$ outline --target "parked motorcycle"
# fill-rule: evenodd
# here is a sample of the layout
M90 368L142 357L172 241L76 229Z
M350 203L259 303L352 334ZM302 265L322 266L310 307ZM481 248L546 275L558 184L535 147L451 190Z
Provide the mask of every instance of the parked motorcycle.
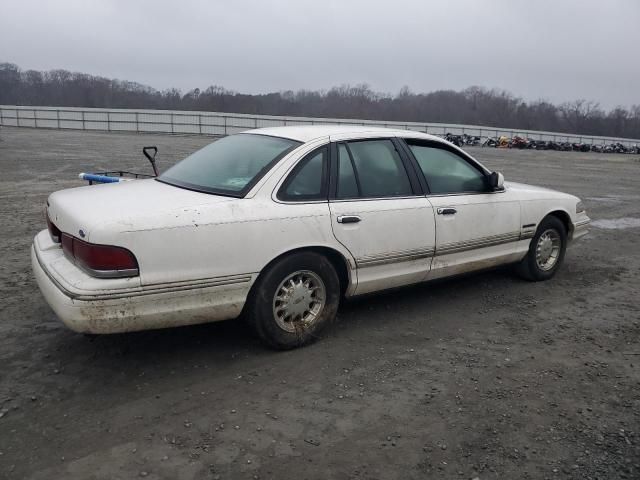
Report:
M519 136L514 136L516 137L513 137L510 143L510 148L524 149L528 147L529 142L524 138Z
M462 143L467 146L476 146L480 145L480 140L482 139L478 136L472 136L465 133L465 134L462 135Z
M627 153L627 148L622 144L618 142L618 143L611 144L615 153Z
M490 147L495 148L497 147L499 142L498 138L494 137L487 137L481 146L484 147Z
M573 147L571 143L567 142L562 142L560 145L560 151L572 151L573 149Z
M547 142L543 140L531 140L529 144L529 148L535 149L538 150L544 150L548 149Z
M511 148L511 141L508 137L504 136L500 136L498 140L498 144L497 147L500 148Z
M590 151L590 145L583 143L582 143L577 142L572 144L572 147L573 151L586 152Z
M461 135L456 135L449 133L447 133L444 138L444 139L457 146L460 147L464 145L463 138Z

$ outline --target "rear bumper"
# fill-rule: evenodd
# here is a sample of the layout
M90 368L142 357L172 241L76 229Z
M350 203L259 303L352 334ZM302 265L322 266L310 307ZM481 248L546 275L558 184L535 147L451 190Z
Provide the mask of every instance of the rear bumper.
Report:
M38 252L37 236L31 251L32 268L38 285L45 299L59 318L67 327L76 332L98 334L117 333L162 328L223 320L237 317L241 312L255 275L249 275L212 279L189 285L177 284L162 286L151 289L139 288L135 291L85 291L80 295L72 289L67 289L55 270L47 268L47 261L52 256L50 252Z

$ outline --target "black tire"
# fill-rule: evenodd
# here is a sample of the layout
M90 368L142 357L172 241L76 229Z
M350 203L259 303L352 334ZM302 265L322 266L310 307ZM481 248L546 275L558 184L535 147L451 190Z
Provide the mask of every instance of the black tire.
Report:
M299 252L285 257L270 266L262 272L251 292L246 313L248 322L263 342L273 348L281 350L293 349L311 343L317 339L321 330L335 319L340 301L340 281L335 269L330 261L322 255L312 252ZM293 273L302 271L312 272L322 281L325 291L325 299L324 306L310 325L297 321L290 322L291 328L295 328L294 332L288 331L279 326L274 314L274 298L282 282Z
M561 220L554 216L546 216L539 225L531 241L528 252L521 262L516 265L516 271L519 276L529 281L542 281L551 279L556 273L563 262L566 250L567 240L567 234L566 229ZM552 267L548 269L541 268L537 261L536 256L538 244L540 237L548 231L556 232L561 242L558 255Z

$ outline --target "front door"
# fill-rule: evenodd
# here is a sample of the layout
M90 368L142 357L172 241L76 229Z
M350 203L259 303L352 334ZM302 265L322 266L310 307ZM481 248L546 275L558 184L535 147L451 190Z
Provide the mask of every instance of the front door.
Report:
M435 246L435 222L433 209L424 195L406 156L393 138L340 141L332 143L332 191L329 205L334 235L351 253L355 259L357 267L357 284L355 295L417 282L424 280L430 268Z
M436 278L488 267L517 260L520 254L515 249L520 238L520 203L509 190L489 191L486 174L479 165L469 158L465 157L453 148L419 140L406 139L407 143L426 179L430 191L428 198L435 212L436 232L436 242L435 253L429 278Z

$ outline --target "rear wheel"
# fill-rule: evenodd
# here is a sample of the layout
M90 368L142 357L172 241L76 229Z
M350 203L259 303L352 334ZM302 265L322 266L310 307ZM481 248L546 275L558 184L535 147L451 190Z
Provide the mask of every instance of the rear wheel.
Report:
M566 230L562 222L557 218L553 216L547 216L540 224L530 244L529 251L522 261L516 267L517 273L522 277L530 281L540 281L547 280L553 277L563 262L567 243L567 235Z
M321 330L335 318L339 304L340 294L339 278L331 262L324 256L311 252L302 252L287 256L269 267L259 278L252 292L247 313L249 322L263 341L271 347L279 349L290 349L305 345L316 340Z

